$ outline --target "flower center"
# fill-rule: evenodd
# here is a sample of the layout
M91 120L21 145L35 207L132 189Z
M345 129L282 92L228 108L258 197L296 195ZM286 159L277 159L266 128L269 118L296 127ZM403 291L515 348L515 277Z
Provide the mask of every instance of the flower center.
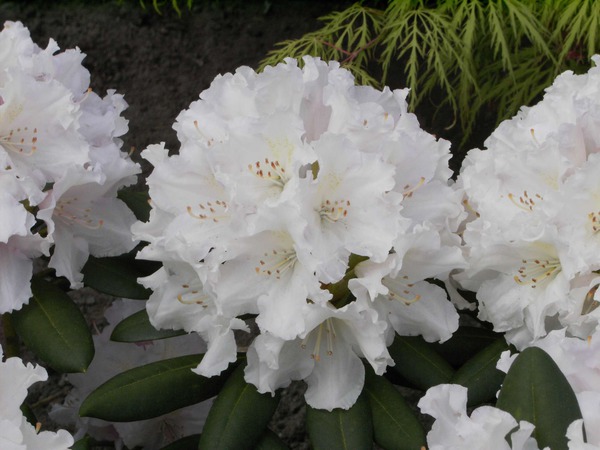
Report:
M408 283L408 277L404 275L393 280L393 284L386 278L382 279L382 284L387 287L389 291L387 295L389 301L399 301L408 306L420 300L422 295L412 293L413 283Z
M255 272L259 275L273 276L277 279L280 279L283 274L294 267L297 260L297 256L294 249L289 249L279 250L273 249L271 253L265 252L259 262L257 266L255 266Z
M591 227L594 234L600 231L600 211L598 212L592 212L588 214L588 217L591 223Z
M539 194L534 194L533 196L529 196L528 192L525 190L522 195L518 197L511 193L508 194L508 197L513 204L519 208L523 210L528 212L532 211L537 201L543 200L543 197Z
M264 162L258 160L253 164L248 164L248 169L257 177L270 182L282 189L285 185L289 178L286 173L285 168L281 166L279 160L271 160L265 157Z
M348 210L351 205L350 201L346 200L337 200L333 201L327 200L322 201L321 206L319 212L321 219L333 223L339 220L346 218L348 214Z
M38 138L37 135L38 131L36 127L31 132L27 126L23 128L11 129L8 134L4 136L0 136L0 144L8 151L25 156L32 156L37 150L37 142Z
M528 285L532 288L536 288L540 282L546 281L549 282L561 271L561 266L560 262L556 257L551 259L524 259L521 261L522 265L518 268L518 274L514 276L514 281L521 285Z
M196 214L193 210L193 207L188 205L186 208L189 215L196 219L203 220L211 220L215 223L222 219L228 217L226 213L228 208L226 201L216 200L212 202L208 201L204 203L198 203L198 211Z
M105 222L101 219L93 219L90 214L93 210L89 207L82 207L77 204L79 200L76 196L68 199L62 199L58 201L55 207L53 215L64 223L68 225L76 224L89 229L95 230L101 228Z
M311 357L315 362L319 362L321 359L320 355L322 344L325 344L326 352L327 356L332 356L336 335L332 319L328 318L315 329L311 331L307 337L301 342L301 348L306 349L309 339L314 338L315 340Z
M201 305L204 309L208 308L207 301L210 298L202 290L201 286L191 286L187 284L182 284L181 286L183 290L177 296L177 300L181 303L187 305Z

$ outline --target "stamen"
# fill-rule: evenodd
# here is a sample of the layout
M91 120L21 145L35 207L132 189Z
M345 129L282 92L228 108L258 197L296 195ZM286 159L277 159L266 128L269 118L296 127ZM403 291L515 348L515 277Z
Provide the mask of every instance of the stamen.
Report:
M598 212L592 212L588 214L588 217L591 223L591 227L594 234L600 231L600 211Z
M402 276L404 277L394 279L395 286L389 286L392 284L385 279L384 278L383 283L389 290L388 295L388 301L399 301L403 303L408 306L420 300L422 295L412 293L412 289L415 285L412 283L408 283L408 276Z
M557 258L544 260L536 259L522 260L522 264L518 270L518 274L514 276L515 282L521 285L528 285L532 288L536 288L542 281L551 281L561 270L561 264Z
M332 202L329 200L324 200L321 204L320 210L318 212L320 215L322 220L326 220L332 223L336 222L347 217L349 208L351 205L350 201L346 200L336 200Z
M181 303L185 305L201 305L205 309L209 306L205 303L209 298L205 293L204 295L199 285L195 288L190 288L190 285L186 284L182 284L183 291L177 295L177 300Z
M4 147L7 150L23 156L31 156L37 151L38 131L35 127L31 133L28 127L11 129L8 134L4 136L0 136L0 145ZM23 135L30 135L27 138ZM17 135L21 136L20 139Z
M203 133L200 129L199 124L197 120L194 120L194 126L198 132L199 134L206 142L207 147L211 147L214 143L215 142L214 138L210 138Z
M408 198L412 197L413 193L425 183L425 177L421 177L418 183L413 187L412 187L408 184L404 186L404 190L402 193L404 197L404 198Z
M315 329L310 332L302 341L300 345L303 350L306 349L309 338L314 337L315 339L314 345L310 357L316 362L321 362L321 356L320 354L322 341L326 341L326 354L329 356L333 356L336 336L333 318L328 318ZM325 339L323 339L323 333L326 333Z
M334 323L332 319L327 319L325 323L326 324L327 340L327 352L328 356L332 356L333 354L333 349L336 336L335 330L334 327Z
M93 92L92 88L88 88L84 94L82 98L77 101L79 103L83 103L89 95ZM43 77L40 81L44 79Z
M540 144L535 135L535 131L534 128L531 128L530 131L531 136L533 140L538 147L540 146Z
M278 160L269 160L269 158L265 158L264 161L257 161L253 164L248 164L248 169L257 177L271 182L282 189L288 180L288 178L284 166L283 168Z
M58 201L55 207L53 216L68 225L76 224L89 229L94 230L100 229L105 222L101 219L92 219L90 214L93 210L89 207L83 207L76 205L80 200L76 197L66 199L62 199Z
M283 274L294 267L294 266L297 261L297 256L295 250L291 249L287 249L278 251L273 249L272 254L266 253L263 254L263 258L258 261L258 265L255 266L255 270L256 274L261 275L273 276L277 279L280 279Z
M216 223L223 219L225 219L229 217L228 213L227 215L228 205L226 201L220 200L213 200L212 202L208 201L204 203L199 203L198 208L202 211L199 213L194 213L192 206L187 205L186 209L189 215L194 218L200 220L211 220Z
M524 191L522 195L517 199L515 195L511 193L508 194L508 197L514 205L523 210L528 212L532 211L537 201L543 200L543 196L536 194L532 197L528 195L527 191Z
M323 327L323 323L318 326L317 336L315 342L314 348L311 357L317 362L321 361L320 360L320 348L322 335Z

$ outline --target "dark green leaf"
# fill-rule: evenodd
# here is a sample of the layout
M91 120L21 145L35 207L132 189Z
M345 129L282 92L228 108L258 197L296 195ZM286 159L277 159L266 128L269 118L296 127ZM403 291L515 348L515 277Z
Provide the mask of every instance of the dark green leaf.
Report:
M367 370L364 391L367 395L371 408L373 420L374 440L379 446L388 450L419 450L426 446L426 436L423 427L409 405L394 385L382 376L377 376L369 366Z
M121 422L143 420L159 416L180 408L201 402L214 396L218 393L229 373L229 371L217 377L205 378L190 371L200 363L203 355L189 355L160 361L135 368L122 373L112 378L93 391L85 400L80 409L80 416L99 418L103 420Z
M167 338L187 334L182 330L156 330L151 324L146 310L144 309L122 320L114 329L110 338L112 341L123 342L141 342Z
M138 261L134 259L133 255L123 255L125 256L96 258L90 255L90 257L82 270L84 276L83 281L85 285L93 288L101 292L118 297L133 299L148 299L152 291L138 284L137 279L149 275L154 271L158 269L160 265L157 263L150 265L145 261Z
M454 370L434 349L433 344L427 343L420 337L413 337L397 336L388 350L395 363L392 369L417 388L424 390L439 384L448 383L454 374Z
M288 446L272 431L268 428L263 434L258 442L254 448L254 450L287 450Z
M449 340L439 344L435 344L434 349L443 356L446 361L455 368L459 368L477 353L498 340L505 341L502 335L493 331L483 328L462 326L455 332Z
M567 427L575 420L582 417L576 397L569 383L556 364L548 354L536 347L530 347L521 352L512 365L505 378L496 406L510 413L518 421L524 420L536 425L533 434L540 448L547 447L557 450L568 449L566 434Z
M210 411L203 429L198 449L222 450L227 449L235 450L252 449L259 440L274 413L279 401L278 394L274 397L269 394L260 394L254 386L245 382L244 377L244 365L240 365L229 378L218 395Z
M189 436L180 439L162 448L161 450L197 450L200 438L200 434L197 434Z
M94 354L94 347L91 333L81 312L68 295L49 282L33 277L31 286L33 295L28 305L12 314L13 323L16 331L30 349L48 366L59 372L65 373L84 372L92 361Z
M149 203L149 196L147 192L136 191L126 188L119 191L117 197L127 205L128 207L134 214L137 219L143 222L148 222L151 207Z
M373 428L372 417L369 403L364 391L349 410L339 409L334 409L330 411L307 407L307 429L313 450L343 450L366 449L372 448L373 438Z
M509 349L509 345L503 340L498 340L479 352L459 369L454 376L451 383L461 385L468 388L468 406L479 405L494 398L500 388L504 379L505 374L497 369L496 366L502 352Z

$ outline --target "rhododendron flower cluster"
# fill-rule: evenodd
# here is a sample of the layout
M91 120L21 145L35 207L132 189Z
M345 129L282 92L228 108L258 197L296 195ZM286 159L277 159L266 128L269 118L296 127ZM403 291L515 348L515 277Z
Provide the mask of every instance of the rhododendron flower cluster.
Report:
M153 326L199 333L208 343L208 351L196 371L205 376L217 375L236 359L235 330L248 330L247 317L254 317L260 333L249 348L245 378L262 392L273 392L295 380L307 380L306 402L319 409L350 408L361 391L364 378L363 357L379 375L393 362L386 350L396 332L403 335L423 335L427 341L446 341L458 326L458 314L442 288L425 281L432 278L445 280L451 270L465 266L455 230L464 218L461 195L449 181L449 143L425 133L407 107L407 90L380 90L354 84L353 76L335 62L328 63L307 56L301 69L293 59L258 74L246 66L218 78L179 116L174 127L182 144L178 155L170 156L163 144L149 146L142 154L155 168L147 180L152 208L149 222L134 224L135 238L149 242L137 257L164 262L162 269L140 281L155 291L146 305Z
M459 179L465 191L465 201L473 215L464 232L464 239L470 252L470 269L457 277L464 288L477 292L480 318L492 322L496 331L505 332L507 340L522 349L554 329L566 327L573 336L586 337L597 329L600 316L598 287L600 283L600 177L600 134L600 67L594 67L586 74L580 76L566 71L547 89L543 100L531 108L523 108L517 116L501 124L485 142L486 150L473 150L468 153ZM594 62L598 65L600 58L595 57Z
M116 196L117 189L134 181L139 168L120 149L122 142L117 138L127 131L127 121L119 115L127 106L122 96L110 91L103 99L89 89L89 72L81 65L84 55L77 49L57 53L59 48L52 39L44 50L33 43L26 28L20 22L6 22L0 36L0 313L20 309L32 295L29 284L32 273L32 258L50 254L50 248L54 245L49 265L58 275L67 277L73 287L80 287L82 278L80 271L90 254L101 256L117 255L133 249L134 243L128 228L135 220L134 216Z
M75 443L72 436L66 430L60 430L56 432L40 431L40 425L35 427L27 421L20 408L27 395L27 389L34 383L47 380L48 376L46 370L40 366L34 366L30 363L26 364L18 357L8 358L3 362L3 351L0 345L0 447L4 450L25 450L30 449L65 450Z
M130 422L109 422L95 418L79 417L78 412L82 402L93 390L112 377L126 370L154 362L198 352L205 348L203 341L196 335L190 334L169 339L137 343L126 343L110 341L110 337L115 327L120 321L143 308L143 302L122 300L116 300L104 314L109 323L100 334L94 336L95 357L85 374L69 374L67 379L73 386L62 405L55 405L50 414L51 418L60 424L74 427L77 431L75 438L80 440L86 433L99 441L113 441L119 449L124 445L130 448L139 447L149 450L157 450L185 436L201 431L211 404L210 401L186 407L152 419Z

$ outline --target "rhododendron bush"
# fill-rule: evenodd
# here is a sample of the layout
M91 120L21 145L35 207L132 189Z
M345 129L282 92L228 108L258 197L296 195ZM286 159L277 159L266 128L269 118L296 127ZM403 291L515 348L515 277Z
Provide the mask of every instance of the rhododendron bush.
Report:
M0 307L3 317L3 350L6 360L0 367L0 422L1 448L129 448L162 449L287 448L268 426L285 389L293 383L305 385L306 429L313 448L335 448L436 449L599 449L597 338L600 272L600 161L600 69L560 75L541 102L500 125L485 143L486 150L470 150L456 183L448 166L451 144L424 131L407 105L408 90L360 86L339 63L306 56L257 72L247 66L218 77L175 121L179 150L157 142L140 153L154 168L145 181L149 193L131 190L140 169L121 148L126 127L124 97L111 90L102 97L89 89L89 76L79 49L61 52L53 40L43 50L33 43L22 23L7 22L0 36ZM45 369L20 361L14 331L40 364L65 375L73 388L52 407L51 418L67 430L51 431L19 408L31 383L47 379ZM68 293L85 285L117 298L105 314L109 326L91 329ZM435 419L431 427L417 416L399 386L419 393L418 408Z

